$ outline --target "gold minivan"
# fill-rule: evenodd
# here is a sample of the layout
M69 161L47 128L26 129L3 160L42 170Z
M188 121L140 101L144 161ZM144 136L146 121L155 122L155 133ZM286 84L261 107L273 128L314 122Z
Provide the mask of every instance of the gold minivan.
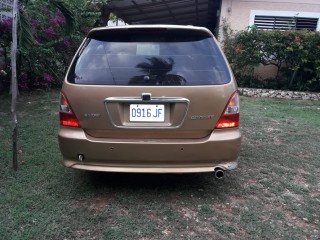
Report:
M129 26L96 28L90 31L75 55L66 75L61 92L60 103L60 118L59 143L65 166L77 169L112 172L169 173L215 172L216 177L222 178L225 170L232 170L236 168L241 139L239 127L239 97L235 80L226 59L212 33L207 28L188 26L164 25L133 25Z

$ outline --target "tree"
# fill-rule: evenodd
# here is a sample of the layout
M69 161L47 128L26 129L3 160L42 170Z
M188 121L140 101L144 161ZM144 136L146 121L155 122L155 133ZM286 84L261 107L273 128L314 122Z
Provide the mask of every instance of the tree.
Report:
M19 90L28 90L33 88L40 89L38 88L46 89L60 87L68 66L73 56L86 34L95 26L105 26L109 19L117 19L114 15L110 14L109 1L99 0L19 0L18 42L17 55L18 66L17 73L18 84ZM12 22L11 18L4 20L0 20L0 49L2 48L4 53L0 52L1 55L5 56L5 60L0 59L0 70L4 69L4 72L0 72L0 80L4 88L8 88L10 84L11 69L10 66L10 49ZM1 63L5 61L4 67Z
M11 58L12 78L11 82L12 98L11 112L12 112L13 133L12 137L13 145L13 168L16 172L18 167L17 156L17 123L18 125L16 108L17 96L18 89L17 78L16 60L17 50L17 24L19 15L18 8L18 0L14 0L13 7L12 16L13 14L12 31L12 37Z
M12 34L11 57L11 68L12 70L11 85L12 102L11 107L12 117L13 131L12 138L13 164L13 168L16 172L18 168L17 153L17 144L18 126L17 111L16 109L18 92L17 69L17 55L21 52L29 50L32 46L34 42L29 26L24 15L19 13L23 11L24 8L18 9L18 0L14 0L13 4L12 15ZM66 32L69 33L71 32L74 24L74 20L72 14L68 9L63 2L54 0L49 0L50 3L55 7L60 10L65 17L67 23Z

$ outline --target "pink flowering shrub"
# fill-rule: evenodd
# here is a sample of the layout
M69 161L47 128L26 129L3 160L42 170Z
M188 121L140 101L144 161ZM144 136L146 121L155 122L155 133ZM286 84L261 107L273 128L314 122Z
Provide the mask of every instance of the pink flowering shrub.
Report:
M12 25L12 18L8 18L0 20L0 46L2 46L7 42L11 41L12 33L11 35Z
M30 30L34 39L34 43L32 47L28 49L19 49L18 78L18 82L20 90L26 90L36 88L48 89L55 87L60 87L66 71L74 54L81 42L87 31L91 29L98 15L90 14L90 16L83 14L88 12L88 5L85 0L71 0L67 2L70 4L70 9L73 13L76 20L76 27L71 34L66 34L66 21L61 12L51 5L49 1L34 0L29 2L25 7L23 11L24 16L27 20L30 26ZM11 73L10 66L10 55L12 19L8 18L0 21L0 54L4 51L5 66L0 66L1 70L5 71L6 75L0 73L0 84L9 87Z
M0 21L0 31L3 35L4 34L7 32L11 32L12 26L12 19L10 16L9 18L3 19Z
M10 61L11 44L10 44L12 37L12 18L6 18L8 19L4 19L0 20L0 91L2 91L4 86L9 85L10 81Z
M41 15L36 15L37 18L30 21L31 25L31 29L35 42L34 46L27 52L23 52L21 53L25 61L20 68L19 86L22 90L26 90L30 88L41 88L48 89L52 87L58 87L62 80L67 67L66 63L70 60L70 56L75 50L70 48L70 44L65 44L64 29L65 20L60 12L50 10L47 6L42 8Z

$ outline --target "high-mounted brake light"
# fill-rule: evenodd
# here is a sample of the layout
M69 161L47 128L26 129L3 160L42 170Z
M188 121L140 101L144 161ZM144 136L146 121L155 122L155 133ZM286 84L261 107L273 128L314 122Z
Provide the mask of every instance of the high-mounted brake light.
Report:
M237 91L233 93L233 94L229 100L222 114L215 127L217 129L230 128L239 126L239 116L240 108L239 99L239 95Z
M59 107L60 111L59 112L60 120L60 124L64 126L79 127L80 125L80 124L73 111L65 95L61 92L60 95L60 103Z

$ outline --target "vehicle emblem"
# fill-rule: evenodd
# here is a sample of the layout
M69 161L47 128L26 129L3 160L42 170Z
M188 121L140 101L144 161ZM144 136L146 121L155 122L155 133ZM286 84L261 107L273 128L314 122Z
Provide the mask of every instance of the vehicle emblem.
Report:
M102 115L99 113L85 113L84 116L86 118L98 118Z
M213 113L212 115L195 115L191 116L191 120L200 120L213 119L214 117Z

